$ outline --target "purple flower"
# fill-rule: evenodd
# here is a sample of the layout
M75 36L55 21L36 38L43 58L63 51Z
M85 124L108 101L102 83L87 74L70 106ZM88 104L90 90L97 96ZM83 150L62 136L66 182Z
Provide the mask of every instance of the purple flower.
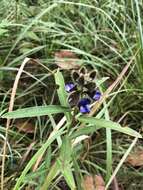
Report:
M84 98L80 100L78 104L79 109L81 113L89 113L90 111L90 99L86 98Z
M89 113L90 112L90 108L88 103L87 105L83 106L80 106L79 109L81 113Z
M96 90L97 91L94 91L92 95L92 99L97 101L98 100L100 99L101 95L101 93L100 92Z
M75 84L71 83L67 83L65 86L65 90L68 92L70 92L74 90L75 86Z
M83 98L79 101L78 106L84 106L88 104L90 104L91 100L90 102L90 99L86 98Z

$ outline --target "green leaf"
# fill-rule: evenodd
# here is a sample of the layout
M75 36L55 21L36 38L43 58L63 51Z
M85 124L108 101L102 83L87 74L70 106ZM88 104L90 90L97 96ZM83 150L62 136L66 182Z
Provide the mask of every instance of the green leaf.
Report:
M98 87L107 80L110 78L108 77L104 77L100 79L96 79L96 84Z
M58 87L57 91L59 99L61 105L65 107L69 107L69 104L67 100L67 94L65 90L65 84L63 76L61 72L57 71L55 74L55 81ZM71 114L69 113L64 114L66 115L68 121L70 122L71 120Z
M36 35L37 34L32 31L28 31L25 35L25 37L27 37L31 39L32 40L39 41L40 43L40 38Z
M69 111L69 109L61 106L55 105L50 105L46 106L41 106L31 107L20 109L10 112L8 112L3 115L2 114L2 118L22 118L31 117L42 116L50 114L64 113Z
M81 116L83 117L76 118L80 121L84 123L86 123L92 125L93 125L93 128L94 126L96 130L97 126L99 128L109 128L113 130L119 131L119 132L127 134L134 137L142 138L142 137L139 133L132 129L128 127L121 127L121 125L115 122L104 120L106 119L99 119L92 117L87 117Z
M58 87L57 91L59 99L60 102L62 106L69 107L69 105L67 101L67 94L65 90L65 85L63 76L61 72L59 71L58 70L55 74L55 81Z
M83 190L82 186L81 188L82 182L82 176L80 167L77 160L77 154L73 149L72 154L73 163L74 171L77 171L73 174L75 174L75 176L77 187L78 190Z
M63 140L60 152L60 154L56 161L51 168L47 176L43 185L40 190L43 190L48 189L53 179L61 172L66 181L70 188L70 189L74 190L76 185L75 184L74 178L73 175L71 166L72 156L71 140L66 136L65 136Z
M72 170L70 164L67 164L65 168L62 169L61 167L61 171L67 183L70 188L70 189L75 190L76 188L76 187L73 175Z
M86 135L94 133L96 131L102 127L96 126L97 127L89 126L84 126L86 127L81 128L76 131L72 133L70 137L72 138L70 139L75 139L77 137L82 135Z
M8 32L8 31L9 30L5 29L0 28L0 36L1 36Z
M69 137L65 136L62 142L62 144L60 152L60 160L62 160L65 164L70 162L71 160L72 148L71 150L72 145L71 147L71 141Z
M44 183L40 189L41 190L43 190L48 189L52 181L59 173L60 172L58 162L56 161L52 166L50 169L50 170L44 182Z
M71 165L72 159L72 152L71 139L67 136L65 136L63 140L63 142L61 148L60 155L58 161L59 166L60 170L64 177L67 183L72 190L76 187L73 175L71 166L72 164Z
M13 190L17 190L21 189L20 186L22 182L23 182L26 175L30 169L37 160L40 157L38 156L42 156L45 152L46 150L50 145L56 138L64 133L64 128L62 128L58 131L53 131L53 134L52 132L48 139L36 153L31 159L26 166L22 172L16 183L16 184L13 189Z

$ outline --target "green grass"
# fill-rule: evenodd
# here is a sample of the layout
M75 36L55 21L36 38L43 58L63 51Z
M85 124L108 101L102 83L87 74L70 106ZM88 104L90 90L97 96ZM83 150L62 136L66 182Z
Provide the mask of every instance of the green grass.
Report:
M102 175L108 190L113 178L115 175L119 184L128 190L140 189L143 184L140 179L142 174L142 168L134 168L123 163L132 150L142 147L142 139L136 139L141 137L142 126L143 94L143 58L142 54L143 50L143 32L142 24L143 20L142 9L143 2L138 0L118 1L105 0L103 1L89 0L71 1L39 0L35 1L9 0L5 1L1 0L0 13L0 98L0 111L1 119L0 127L1 155L0 159L2 160L3 146L7 132L8 136L5 164L2 164L0 169L4 168L4 176L1 177L1 189L12 189L16 190L29 188L33 188L37 190L51 189L61 189L58 186L64 178L71 190L79 190L83 189L81 183L83 179L84 175ZM60 71L54 63L54 53L62 49L72 50L79 58L81 63L88 68L90 67L97 71L98 77L97 83L101 91L105 92L109 86L113 83L130 60L136 55L126 74L122 78L118 86L112 90L106 99L95 114L90 117L84 117L77 113L74 119L73 112L69 106L66 93L63 85L69 80L70 71ZM35 58L37 62L30 62L26 64L17 88L13 112L7 113L8 108L11 95L11 90L18 70L25 57ZM31 134L29 134L18 130L17 123L29 121L35 127L35 131ZM6 133L6 118L11 118L11 124L9 129ZM87 144L84 135L88 135L90 139L89 147ZM73 146L75 138L79 143ZM35 142L30 150L29 145L33 142ZM22 161L22 166L18 167Z

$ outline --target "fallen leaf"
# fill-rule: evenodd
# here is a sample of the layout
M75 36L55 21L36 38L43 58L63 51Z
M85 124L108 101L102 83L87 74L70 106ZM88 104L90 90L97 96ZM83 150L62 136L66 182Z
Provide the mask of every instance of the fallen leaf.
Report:
M97 175L93 176L89 175L91 176L85 176L83 181L82 186L84 190L105 190L105 183L101 175Z
M75 53L69 50L62 50L60 51L55 53L55 63L61 68L66 70L75 69L79 69L80 67L79 60Z
M138 166L142 166L143 164L143 150L139 150L131 154L127 157L126 162L135 167Z
M95 175L94 179L95 183L96 190L105 190L105 183L101 175Z
M35 131L35 125L33 123L26 121L25 122L21 121L17 121L15 124L16 128L20 129L18 130L26 133L34 133Z
M85 176L82 184L84 190L95 190L94 183L94 178L91 176Z

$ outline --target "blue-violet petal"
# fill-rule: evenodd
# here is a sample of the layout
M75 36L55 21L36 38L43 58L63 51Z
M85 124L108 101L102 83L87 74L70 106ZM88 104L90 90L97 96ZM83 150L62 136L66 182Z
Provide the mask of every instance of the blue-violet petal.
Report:
M85 106L89 104L90 104L90 99L86 98L82 98L79 102L78 104L79 108L81 106Z
M98 100L100 99L101 95L102 94L98 91L95 91L92 97L92 99L97 101Z
M67 83L65 86L65 90L68 92L72 92L74 90L75 86L75 84L71 83Z
M80 106L79 108L80 112L86 114L84 113L89 113L90 112L90 108L89 104L88 104L84 106Z

